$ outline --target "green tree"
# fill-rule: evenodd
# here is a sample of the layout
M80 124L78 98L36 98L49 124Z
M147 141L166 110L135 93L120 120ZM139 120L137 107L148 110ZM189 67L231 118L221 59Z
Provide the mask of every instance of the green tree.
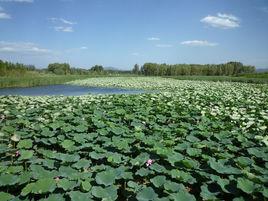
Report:
M140 68L138 64L135 64L133 68L132 73L137 74L141 73L140 72Z

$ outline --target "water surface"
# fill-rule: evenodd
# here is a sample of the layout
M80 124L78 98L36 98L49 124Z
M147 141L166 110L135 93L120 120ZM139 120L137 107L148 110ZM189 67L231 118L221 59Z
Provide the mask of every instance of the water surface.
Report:
M50 85L48 86L31 87L23 88L8 88L0 89L0 95L12 95L33 96L38 96L57 95L72 96L76 96L92 94L135 94L144 93L144 90L127 89L115 88L90 87L81 86L67 85Z

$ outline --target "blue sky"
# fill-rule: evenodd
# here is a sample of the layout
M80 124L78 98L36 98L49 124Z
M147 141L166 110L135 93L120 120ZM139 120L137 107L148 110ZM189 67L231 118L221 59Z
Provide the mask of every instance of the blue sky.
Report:
M33 64L39 67L44 67L53 62L67 62L76 67L90 68L94 64L117 67L123 69L131 69L135 63L141 64L148 62L167 63L171 64L180 63L222 63L234 60L258 67L268 67L268 0L262 0L0 0L0 59L28 64Z

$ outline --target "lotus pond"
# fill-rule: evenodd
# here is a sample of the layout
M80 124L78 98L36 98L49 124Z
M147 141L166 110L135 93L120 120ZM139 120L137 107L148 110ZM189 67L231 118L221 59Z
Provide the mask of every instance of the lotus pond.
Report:
M68 84L91 86L134 88L159 90L159 93L130 95L94 95L71 97L45 97L0 96L0 201L40 200L44 201L115 200L167 201L222 200L268 200L268 85L254 85L238 83L187 81L159 78L139 78L95 78L73 82Z

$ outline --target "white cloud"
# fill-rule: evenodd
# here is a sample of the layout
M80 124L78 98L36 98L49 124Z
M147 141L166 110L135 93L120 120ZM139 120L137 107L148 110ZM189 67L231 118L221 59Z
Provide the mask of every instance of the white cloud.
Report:
M11 16L8 14L4 12L0 12L0 19L11 19Z
M151 37L147 38L147 40L152 41L159 41L160 39L161 38L154 37Z
M87 50L89 48L85 46L83 46L79 48L81 49L79 50Z
M54 26L54 30L60 32L74 32L73 28L74 27L70 26L78 23L67 20L63 18L56 18L52 17L54 18L48 18L48 20L49 20L53 23L55 23L59 26Z
M62 32L73 32L73 27L65 27L61 26L58 26L54 27L55 31Z
M33 0L0 0L0 2L17 2L24 3L22 2L28 3L32 3L35 1Z
M157 44L156 47L163 48L169 48L173 46L174 45L168 44Z
M63 18L56 18L52 17L54 18L47 18L54 23L62 23L66 24L71 25L77 24L78 23L67 20Z
M137 56L141 55L137 52L134 52L130 54L133 56Z
M219 45L216 43L209 42L205 40L192 40L190 41L185 41L181 42L182 45L193 46L209 46L211 47Z
M240 26L240 21L237 17L233 15L227 14L218 13L217 16L213 16L209 15L200 20L202 21L201 22L206 24L212 27L220 28L225 29L236 28Z
M53 52L51 50L38 47L38 45L33 43L25 42L12 42L0 41L0 53L16 53L33 54L42 54L49 53Z
M88 50L88 47L86 46L80 46L82 47L78 47L67 49L65 49L64 52L69 53L79 52Z

